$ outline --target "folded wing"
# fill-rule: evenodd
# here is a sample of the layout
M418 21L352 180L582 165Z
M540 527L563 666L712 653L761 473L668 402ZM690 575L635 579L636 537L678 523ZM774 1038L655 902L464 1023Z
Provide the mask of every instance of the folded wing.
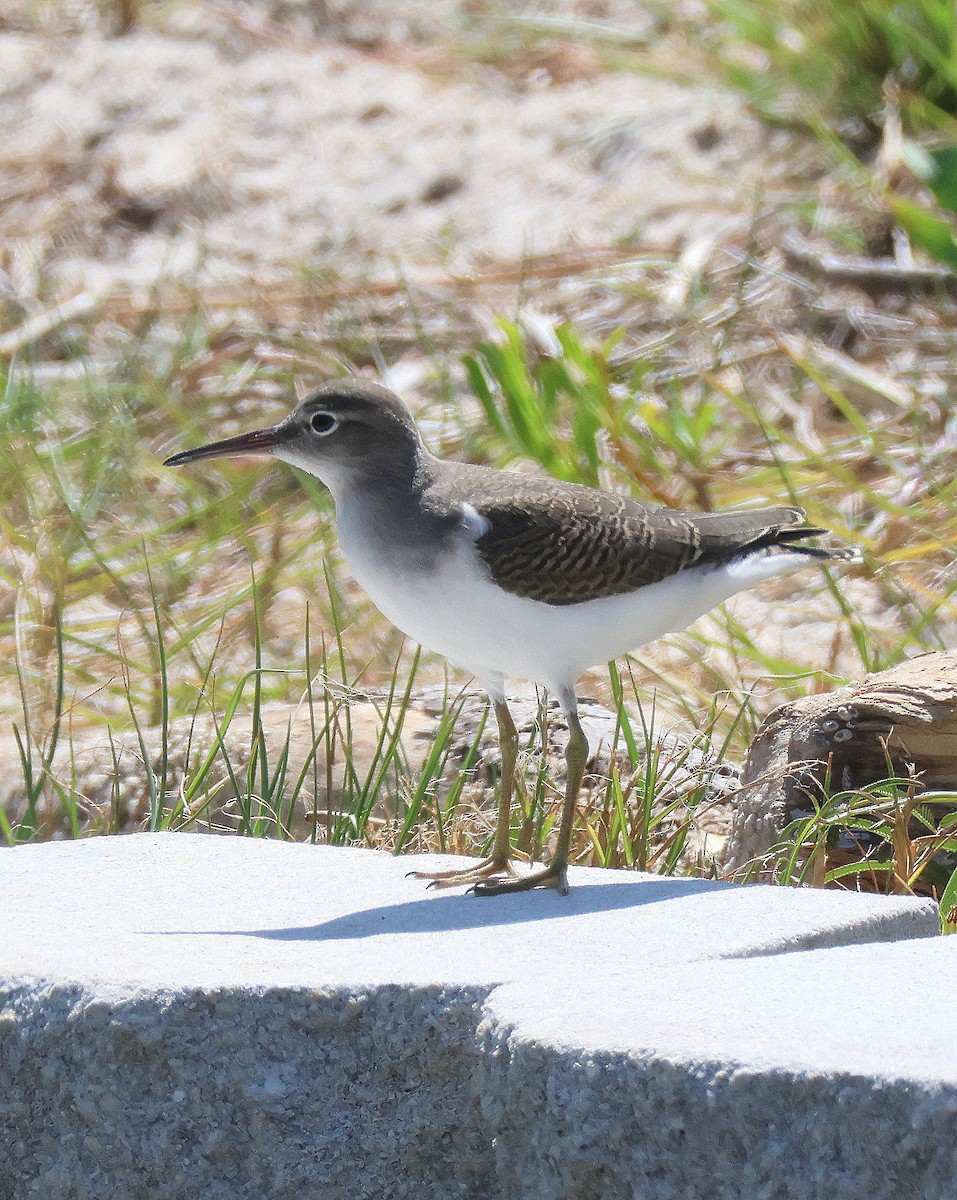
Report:
M525 477L520 494L500 495L497 487L471 494L471 503L486 525L475 543L494 580L508 592L549 604L568 605L627 592L667 579L693 566L720 566L750 554L797 551L813 557L829 558L829 551L800 543L824 531L807 526L801 509L782 507L719 513L689 513L644 505L619 496L573 485L536 487Z

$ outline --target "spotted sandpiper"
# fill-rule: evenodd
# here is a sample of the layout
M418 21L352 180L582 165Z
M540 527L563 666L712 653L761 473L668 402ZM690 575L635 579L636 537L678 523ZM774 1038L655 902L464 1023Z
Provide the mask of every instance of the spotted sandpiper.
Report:
M341 550L355 578L381 610L402 632L480 678L489 693L498 722L502 759L501 793L494 841L488 858L463 870L416 874L439 887L468 885L476 895L489 896L549 886L567 894L567 865L576 805L589 749L578 716L574 686L583 671L685 626L738 591L819 560L849 560L854 552L812 544L825 530L807 526L802 510L788 507L706 513L683 512L560 481L438 459L429 453L405 404L388 389L363 381L342 379L320 386L282 423L173 455L166 466L237 454L269 454L318 478L333 494ZM558 698L568 724L567 773L557 843L548 866L520 875L510 862L510 815L519 737L505 700L506 676L540 683Z

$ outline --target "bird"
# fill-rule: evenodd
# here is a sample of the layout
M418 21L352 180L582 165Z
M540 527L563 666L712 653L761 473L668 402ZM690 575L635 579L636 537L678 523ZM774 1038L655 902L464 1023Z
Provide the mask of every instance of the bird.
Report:
M472 674L487 689L497 722L501 753L500 798L491 849L484 859L463 869L412 872L438 889L461 885L484 898L547 887L568 894L567 872L575 813L590 750L578 714L575 685L582 673L687 625L734 594L767 579L819 562L856 560L855 550L819 544L827 530L808 524L803 510L788 506L708 512L681 511L578 484L490 467L440 459L428 451L409 409L393 391L362 378L337 378L318 387L281 423L171 455L163 465L176 466L231 455L270 455L317 478L333 496L340 550L355 579L379 609L402 633ZM510 830L519 736L506 700L506 679L533 681L558 699L568 728L565 783L555 848L546 866L520 872L511 857Z

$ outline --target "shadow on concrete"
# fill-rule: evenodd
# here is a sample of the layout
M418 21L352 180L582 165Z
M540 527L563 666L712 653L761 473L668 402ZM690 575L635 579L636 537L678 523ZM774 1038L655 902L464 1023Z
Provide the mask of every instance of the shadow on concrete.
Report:
M582 915L632 908L667 900L692 898L714 890L728 890L730 885L712 881L697 881L691 888L687 881L668 880L576 886L566 898L544 889L528 893L480 899L471 895L430 895L414 901L381 906L352 913L312 926L229 932L277 940L334 940L409 933L438 933L551 920L570 920Z

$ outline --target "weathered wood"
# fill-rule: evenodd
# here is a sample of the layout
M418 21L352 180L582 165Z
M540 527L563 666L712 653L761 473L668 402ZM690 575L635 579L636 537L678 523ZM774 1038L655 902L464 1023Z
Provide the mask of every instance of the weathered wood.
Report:
M866 677L863 683L825 695L812 696L777 708L763 723L749 749L726 846L724 866L730 874L743 874L763 857L791 821L812 809L814 798L823 798L827 778L830 793L862 788L893 775L916 778L922 790L957 790L957 653L933 653Z

